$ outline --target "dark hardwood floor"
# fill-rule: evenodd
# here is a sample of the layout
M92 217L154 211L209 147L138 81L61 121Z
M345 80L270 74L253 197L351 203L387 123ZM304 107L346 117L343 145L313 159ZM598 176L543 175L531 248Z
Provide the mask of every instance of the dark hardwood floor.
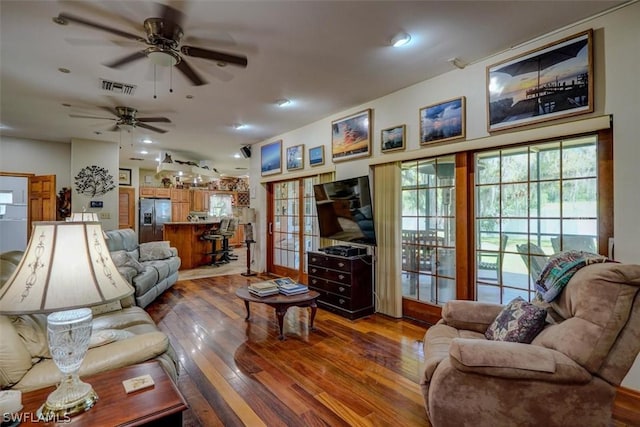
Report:
M273 309L263 304L251 304L251 319L247 323L244 302L234 295L238 287L268 278L233 275L180 281L146 308L162 330L168 334L180 361L179 387L191 408L184 414L184 426L429 426L418 381L423 360L422 341L427 326L376 315L351 321L318 308L314 331L308 331L309 308L290 308L285 317L285 341L278 340L277 318Z
M427 326L376 314L353 322L318 308L314 331L308 331L309 308L290 308L285 318L285 341L278 341L277 319L273 309L263 304L251 304L251 319L246 323L244 302L235 296L235 290L252 282L267 280L267 276L248 278L238 274L180 281L146 308L162 330L168 334L180 361L178 386L190 406L184 415L184 426L429 426L418 381L423 361L422 340ZM622 420L614 420L614 427L637 426L637 407L627 419L622 407L618 412Z

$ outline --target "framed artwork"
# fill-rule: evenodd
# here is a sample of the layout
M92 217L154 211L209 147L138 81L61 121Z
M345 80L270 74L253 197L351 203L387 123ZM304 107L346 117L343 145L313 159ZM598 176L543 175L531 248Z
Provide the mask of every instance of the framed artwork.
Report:
M465 109L466 101L465 97L461 97L424 107L419 110L420 134L420 144L424 145L462 139L465 137Z
M132 171L131 169L119 168L118 179L119 185L126 186L131 186L132 182L131 177Z
M261 146L261 170L262 176L270 175L280 173L282 172L282 140L278 140L271 143Z
M346 117L336 120L332 122L332 159L334 162L369 156L371 152L371 108Z
M310 166L316 166L323 165L324 163L324 146L316 146L318 147L309 148L309 160Z
M304 167L304 144L291 147L288 147L286 152L287 156L286 155L287 160L286 162L288 171L300 169Z
M487 127L489 132L517 127L574 115L592 112L594 108L593 95L593 31L589 30L491 66L487 67L487 100L488 122Z
M381 130L381 152L383 153L392 151L405 150L406 127L405 124Z

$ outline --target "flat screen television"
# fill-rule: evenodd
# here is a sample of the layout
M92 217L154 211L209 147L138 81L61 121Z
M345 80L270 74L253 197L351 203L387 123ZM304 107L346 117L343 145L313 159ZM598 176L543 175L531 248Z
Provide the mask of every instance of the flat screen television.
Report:
M352 243L368 245L376 245L376 238L374 226L373 209L368 175L314 185L314 190L320 237Z

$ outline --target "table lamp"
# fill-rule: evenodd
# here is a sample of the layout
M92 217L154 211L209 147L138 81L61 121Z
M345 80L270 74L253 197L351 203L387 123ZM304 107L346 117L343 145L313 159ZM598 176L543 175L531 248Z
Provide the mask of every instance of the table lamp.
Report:
M135 290L119 273L111 257L99 222L36 222L33 227L31 237L24 255L13 274L0 290L0 315L14 315L40 313L50 313L47 318L47 332L50 354L63 375L61 382L38 411L38 416L45 420L66 416L72 416L88 410L96 403L98 397L91 386L79 379L78 372L88 349L92 328L92 310L86 307L114 302L132 294Z

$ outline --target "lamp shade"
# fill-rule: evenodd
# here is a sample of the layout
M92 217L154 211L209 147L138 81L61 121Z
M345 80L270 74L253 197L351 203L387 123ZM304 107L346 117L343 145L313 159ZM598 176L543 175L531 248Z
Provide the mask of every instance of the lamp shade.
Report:
M109 303L131 295L134 291L133 287L120 275L111 257L105 241L100 223L92 222L36 222L32 230L32 234L26 251L16 270L6 283L0 289L0 314L14 314L45 313Z
M66 221L75 222L100 222L99 218L97 213L93 212L72 212L68 220Z

